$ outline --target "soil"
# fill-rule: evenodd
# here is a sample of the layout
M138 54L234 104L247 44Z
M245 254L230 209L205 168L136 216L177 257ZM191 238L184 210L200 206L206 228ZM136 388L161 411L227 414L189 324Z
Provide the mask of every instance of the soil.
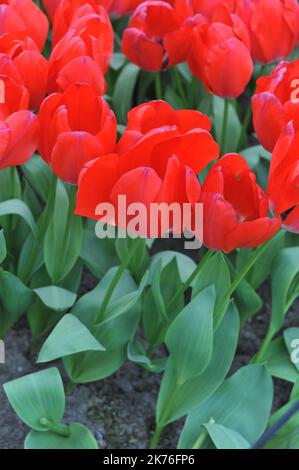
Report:
M153 431L155 418L155 405L161 376L154 374L150 374L145 377L143 369L131 363L126 363L114 376L99 382L86 385L81 385L76 388L71 396L67 396L64 422L80 422L88 426L94 434L101 448L113 449L148 448L151 435ZM6 365L0 365L0 385L15 378L35 371L40 368L29 357L28 350L30 343L30 334L25 320L21 319L6 337ZM245 325L242 330L238 348L232 371L248 363L252 357L257 351L266 332L271 308L269 299L270 287L266 284L260 290L264 303L263 310ZM12 410L1 387L0 392L0 449L23 448L24 439L29 430L18 418ZM164 433L160 444L161 448L175 448L183 421L169 426ZM287 402L291 388L287 382L275 380L275 399L273 409L277 409ZM285 326L299 326L299 302L296 302L287 316ZM85 288L94 283L92 278L84 278Z

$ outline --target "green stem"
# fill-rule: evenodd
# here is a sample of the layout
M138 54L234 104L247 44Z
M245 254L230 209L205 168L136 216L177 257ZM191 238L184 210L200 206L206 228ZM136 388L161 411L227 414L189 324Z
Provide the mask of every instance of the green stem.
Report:
M44 211L40 217L40 219L37 234L34 241L29 258L27 262L25 271L23 272L21 277L23 282L26 284L28 283L31 277L34 267L36 259L38 255L40 244L44 237L48 226L50 216L53 210L55 202L57 182L57 177L53 172L50 186L47 203Z
M181 77L179 72L176 66L174 67L173 68L173 75L175 80L176 86L183 104L185 105L186 101L187 101L186 98L185 92L183 87Z
M69 426L65 425L66 424L61 423L54 425L51 421L46 418L41 418L40 420L40 424L45 427L49 430L61 436L65 437L69 437L70 435L70 433Z
M272 238L265 243L256 249L256 250L244 265L227 290L218 306L215 311L215 326L218 326L222 318L223 311L225 307L231 296L248 273L253 266L267 249L272 242Z
M205 440L208 435L208 432L206 428L204 427L200 433L192 448L193 449L200 449L202 446ZM209 424L214 424L215 422L215 421L212 417L209 421Z
M69 381L67 384L66 389L66 395L72 395L72 394L76 387L76 383L75 383L70 380Z
M161 76L160 72L156 72L158 73L155 73L155 89L156 99L161 100L162 98L162 91Z
M152 438L150 445L150 449L156 449L160 439L161 434L164 428L165 427L159 427L157 426Z
M128 252L126 257L122 261L115 274L110 284L100 308L99 311L96 322L96 324L100 323L103 321L106 309L112 296L115 289L122 275L129 264L139 245L141 239L137 237L133 242L131 247Z
M252 113L252 106L248 106L247 110L246 111L242 125L240 136L237 147L237 151L243 150L242 149L242 143L244 138L245 138L249 124L251 119Z
M7 252L11 252L13 236L13 219L14 221L13 215L9 215L8 218L8 224L7 228L8 236L6 241L7 247ZM9 196L10 198L14 198L14 194L15 172L16 171L15 167L10 167L9 170L8 188Z
M264 339L261 347L256 356L253 358L252 363L255 364L259 364L262 362L266 352L272 340L273 336L273 334L271 330L269 330L266 335Z
M220 153L221 157L224 154L226 146L227 134L228 117L229 109L229 100L227 99L225 99L224 106L224 110L222 126L221 140Z
M195 278L196 278L200 271L203 268L214 252L212 250L208 250L200 262L184 284L178 289L175 295L169 303L166 308L166 311L169 311L175 305L177 301L181 296L189 287Z

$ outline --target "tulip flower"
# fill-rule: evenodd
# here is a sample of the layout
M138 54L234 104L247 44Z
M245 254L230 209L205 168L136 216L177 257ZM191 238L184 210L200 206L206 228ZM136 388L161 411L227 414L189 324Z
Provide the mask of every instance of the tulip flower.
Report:
M113 151L115 146L116 134L116 122L114 114L109 108L106 102L87 84L72 84L63 94L55 93L46 98L41 106L39 114L40 130L39 150L42 157L52 168L55 173L63 180L69 183L76 184L81 169L86 162Z
M97 93L102 95L105 91L105 85L104 74L108 69L110 60L113 50L113 32L111 24L106 12L102 9L101 14L90 14L76 20L72 25L72 27L57 44L53 50L49 60L49 69L48 92L63 91L72 83L77 82L86 83L94 87Z
M111 5L110 8L110 12L114 14L119 17L126 15L133 12L140 4L144 2L144 0L113 0ZM168 3L172 5L174 4L175 0L164 0ZM155 0L153 1L157 1L159 0Z
M186 111L185 118L183 112L179 116L166 104L161 122L157 121L159 127L155 128L153 119L159 108L163 108L163 102L156 102L143 105L143 110L139 107L132 113L129 119L130 130L124 132L133 132L133 121L136 117L137 140L134 145L133 138L125 151L120 154L111 154L88 163L80 174L76 212L77 213L97 220L96 207L101 203L110 203L117 209L119 196L126 196L127 205L134 203L141 203L146 207L149 215L151 203L179 203L182 207L183 203L189 203L193 206L199 201L200 191L200 185L196 175L219 155L219 148L207 130L191 126L198 125L202 122L206 125L202 115L198 112L198 120ZM161 219L160 224L162 233L172 228L171 221ZM117 219L111 222L126 230L121 220ZM168 126L165 121L167 117L166 111L168 106L169 117ZM148 236L149 232L142 234Z
M200 14L204 16L210 20L213 16L218 7L224 5L229 7L231 12L233 12L236 4L236 0L174 0L174 5L177 11L185 17L191 17L195 15Z
M253 59L265 64L281 59L286 58L292 51L297 40L299 31L298 10L298 4L296 0L238 0L236 11L247 25L251 41L251 48Z
M31 0L0 0L0 35L7 33L21 33L32 38L41 51L43 48L48 34L49 26L47 18L38 6Z
M210 23L202 16L195 17L195 25L193 29L192 36L189 63L192 73L203 82L209 92L224 98L236 98L242 94L251 77L253 70L253 64L250 53L250 43L248 33L245 25L238 16L229 14L226 9L217 10L217 14Z
M267 192L269 196L271 210L276 216L281 218L283 227L292 232L299 233L299 158L298 154L299 142L299 131L295 129L293 123L289 122L280 136L274 149L271 160L269 178Z
M37 148L39 128L38 120L35 114L28 110L29 100L29 93L22 83L5 73L12 66L8 63L6 67L3 60L3 55L0 54L0 79L3 84L4 94L4 103L0 100L0 169L25 163L33 154Z
M87 15L98 14L101 19L102 27L103 31L100 36L107 34L107 41L111 40L112 29L106 9L109 5L109 1L89 0L88 1L82 0L62 0L57 8L53 24L53 31L52 46L54 47L57 43L67 32L71 28L75 27L76 21Z
M262 244L272 237L280 229L280 221L277 217L272 219L268 215L269 206L267 197L262 189L257 185L255 175L244 158L236 154L227 154L218 161L210 170L203 185L200 200L203 204L204 223L203 228L204 243L208 248L228 253L237 248L252 248Z
M47 61L40 52L37 46L32 39L19 33L20 34L5 34L0 37L0 54L5 54L10 58L18 73L21 80L29 92L30 98L30 109L37 109L40 105L45 96L48 74L48 63Z
M169 68L178 63L185 61L189 51L190 39L190 30L186 26L183 19L174 9L169 3L162 1L148 1L141 4L135 11L128 26L123 33L122 42L122 50L129 60L137 65L144 70L154 72Z
M49 18L50 18L51 22L53 22L55 15L57 9L62 0L42 0L43 2L44 7Z
M255 131L260 142L268 151L272 152L279 137L287 123L292 119L296 128L299 124L299 59L292 62L282 62L274 69L268 77L262 77L258 79L256 92L252 99L253 119L253 123Z

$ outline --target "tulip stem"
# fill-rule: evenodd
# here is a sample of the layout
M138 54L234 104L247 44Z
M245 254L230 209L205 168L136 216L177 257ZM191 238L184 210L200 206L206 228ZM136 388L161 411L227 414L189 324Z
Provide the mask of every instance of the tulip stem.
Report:
M237 149L238 153L241 149L242 151L242 144L244 137L245 139L246 134L252 115L252 108L253 107L249 106L248 107L245 114L243 122L237 147Z
M170 311L173 306L175 306L178 300L181 296L189 287L193 281L194 280L213 254L213 250L208 250L205 254L196 268L191 274L184 284L179 288L174 296L167 306L165 310Z
M226 148L227 134L228 119L229 109L229 100L225 98L224 103L223 121L222 124L221 142L220 151L221 149L220 155L222 156L224 153Z
M186 101L187 101L180 74L176 66L173 67L173 72L176 85L178 91L183 105L185 105Z
M155 89L156 99L161 100L162 98L162 91L161 76L160 72L156 72L158 73L155 73Z
M269 330L266 335L261 346L261 347L255 357L253 358L252 363L255 364L260 364L262 361L271 342L274 334L275 333L270 330Z
M262 245L260 245L244 265L227 290L215 311L214 317L215 325L215 329L218 327L222 319L224 312L223 311L232 294L233 294L239 285L254 265L271 244L273 238L270 238L267 242Z
M156 449L160 439L161 434L164 428L165 427L159 427L157 426L152 438L150 445L150 449Z
M128 252L126 257L122 261L115 274L106 292L105 296L101 305L99 311L97 318L96 323L97 324L101 323L104 319L105 313L110 300L117 285L122 275L129 264L138 247L139 247L141 238L136 238L133 242L131 247Z

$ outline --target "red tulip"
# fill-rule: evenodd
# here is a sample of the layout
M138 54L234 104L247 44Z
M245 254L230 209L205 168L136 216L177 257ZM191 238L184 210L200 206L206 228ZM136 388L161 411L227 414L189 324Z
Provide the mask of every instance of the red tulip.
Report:
M250 34L252 55L255 60L264 63L268 63L285 58L292 52L298 37L299 28L298 13L298 4L296 0L238 0L237 12L245 22L248 28Z
M126 15L134 11L140 4L144 2L144 0L113 0L110 8L110 12L111 12L119 17ZM165 0L166 2L170 4L174 4L175 0Z
M8 57L0 53L0 75L1 91L4 91L4 100L0 99L0 169L25 163L33 154L37 148L39 128L37 117L32 112L28 111L29 98L29 94L25 87L13 76L9 76L7 73L11 67L11 62Z
M275 147L271 160L268 186L267 190L269 197L271 210L276 216L281 218L283 227L292 232L299 233L299 155L298 151L299 147L299 131L294 129L293 123L289 122L280 136Z
M175 0L174 4L177 11L179 11L183 16L187 17L191 17L197 14L203 15L208 19L212 19L213 16L218 7L224 5L229 7L231 12L233 12L235 7L236 0Z
M38 46L41 51L43 48L48 34L49 26L48 20L44 14L32 0L0 0L0 35L7 33L22 33L27 36L31 37Z
M200 200L203 204L204 223L203 228L204 243L208 248L223 251L228 253L237 248L252 248L264 243L274 235L280 228L280 222L278 218L271 219L268 215L268 200L262 189L257 185L255 175L248 165L244 158L236 154L228 154L221 158L211 169L203 185Z
M63 91L72 83L77 82L86 83L92 86L96 90L97 94L103 94L105 90L104 72L108 70L110 60L113 50L113 32L111 24L106 12L102 9L101 15L97 14L92 14L84 16L73 23L71 28L56 45L52 52L49 62L49 71L48 92Z
M219 148L207 130L196 127L191 128L191 120L197 125L202 121L202 116L199 112L199 120L189 116L187 111L185 122L183 113L175 118L175 112L169 106L169 123L165 122L167 104L164 111L164 119L156 123L162 127L153 128L154 120L153 118L158 107L164 108L161 102L145 104L143 109L137 108L130 116L131 123L127 132L133 132L132 122L135 114L137 132L144 135L133 144L133 138L128 146L127 150L119 155L115 154L100 158L88 164L80 175L76 213L95 219L99 218L96 212L96 208L99 203L111 203L118 211L118 196L126 196L128 206L132 203L143 203L147 210L151 203L159 203L164 202L169 205L175 202L180 204L191 203L192 207L199 200L200 192L200 186L196 175L219 155ZM162 218L160 222L161 234L168 229L174 228L171 222ZM120 220L116 219L111 222L127 229ZM137 116L141 110L143 115L141 119ZM150 236L148 232L143 234Z
M128 27L123 33L122 42L122 50L129 60L145 70L154 72L171 67L176 64L185 61L189 50L190 40L190 30L185 25L184 20L174 9L170 4L162 1L148 1L143 3L135 10Z
M48 62L41 54L37 46L32 39L21 34L5 34L0 37L0 53L4 53L10 58L17 70L21 80L29 92L30 98L30 109L37 109L40 105L45 96L48 73Z
M103 26L103 30L106 28L106 33L103 31L102 37L105 33L111 42L112 30L109 18L105 8L107 8L111 2L106 0L98 1L100 0L62 0L57 8L53 24L53 33L52 46L54 47L57 43L67 32L70 28L75 27L76 21L87 15L98 14L102 20Z
M299 59L289 63L285 62L281 62L271 73L268 77L262 77L258 79L256 92L252 99L253 119L254 128L259 140L268 151L272 152L278 139L286 124L292 119L295 126L299 126Z
M52 22L53 22L55 15L57 9L62 0L43 0L43 4L47 14L51 21Z
M237 15L230 15L227 10L224 8L217 11L217 15L213 17L212 23L198 15L194 17L195 25L193 29L189 62L191 70L196 77L202 80L208 90L215 95L227 98L236 98L242 94L251 77L253 70L253 63L250 54L250 44L248 34L246 27Z
M39 116L41 130L40 135L39 150L42 157L52 168L55 173L63 180L73 184L77 183L79 173L84 164L88 161L114 151L116 136L116 122L114 114L103 99L99 97L89 85L83 84L73 84L62 94L56 92L45 99L40 109Z

